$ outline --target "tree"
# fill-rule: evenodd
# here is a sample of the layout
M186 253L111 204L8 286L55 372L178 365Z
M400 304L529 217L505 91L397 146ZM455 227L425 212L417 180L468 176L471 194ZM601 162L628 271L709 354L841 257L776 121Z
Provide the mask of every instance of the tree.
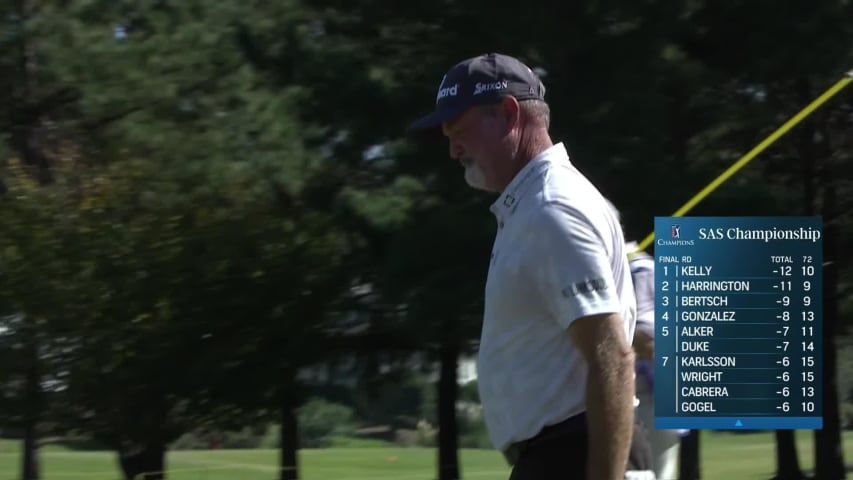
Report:
M54 34L40 38L38 50L52 84L77 92L71 115L60 125L70 133L66 148L83 161L49 166L57 187L43 194L56 202L39 203L37 196L16 200L16 205L37 210L42 217L6 216L6 227L16 232L25 223L41 236L27 246L46 256L45 265L20 263L22 270L8 276L10 284L29 285L45 266L56 267L51 279L70 288L37 310L35 301L24 305L25 319L40 313L52 322L69 320L64 335L71 339L61 417L65 426L92 434L116 449L127 478L150 471L149 479L162 476L164 447L187 429L206 423L233 424L252 421L254 409L270 405L251 395L232 395L214 403L209 393L222 388L221 376L233 381L228 389L257 385L258 376L239 376L257 357L250 351L266 334L262 327L274 324L279 345L264 349L265 358L279 357L265 381L292 387L279 368L299 367L303 351L322 351L306 337L293 336L321 329L317 314L305 317L306 293L321 286L321 266L335 262L343 244L322 211L306 208L299 194L319 163L305 151L295 123L288 121L293 92L258 88L251 72L241 68L242 58L230 25L238 8L233 2L210 8L188 3L175 6L154 2L129 6L100 1L73 5L46 5L27 21ZM10 237L12 251L26 245ZM112 38L101 39L103 31L115 32Z
M742 104L751 111L751 115L737 114L738 118L751 119L743 122L732 131L740 136L745 132L754 132L757 138L807 104L820 92L815 83L828 86L841 67L850 60L850 50L836 43L836 38L850 38L852 32L838 19L845 7L841 2L828 1L817 3L794 2L770 15L754 16L757 11L767 12L771 5L760 2L737 2L724 5L707 2L699 5L693 13L693 26L679 35L679 44L693 57L726 77L728 94L749 99ZM765 153L761 161L761 179L791 188L801 181L804 189L805 214L814 214L821 182L817 175L822 156L827 155L824 119L839 106L835 103L826 106L789 137ZM804 478L798 463L792 432L777 431L777 478ZM829 415L823 418L832 426L825 432L816 432L817 436L831 436L830 445L838 445L841 438L833 433L838 417L833 414L836 401L830 398L827 402ZM837 471L841 463L837 458L822 458L826 453L839 450L823 444L817 461L826 474ZM826 339L828 370L834 371L834 349L832 339ZM825 391L834 392L834 375L825 376ZM789 24L781 20L794 15L798 20L791 31ZM745 32L761 32L760 36L750 35L750 42L740 41ZM807 54L803 48L820 48L820 55ZM734 16L754 20L734 23L727 21ZM742 53L736 56L722 54L736 48ZM792 169L791 165L801 165L801 170ZM784 60L784 74L778 69ZM779 35L779 29L785 29L786 35ZM763 214L775 210L764 208ZM784 199L784 195L777 194L775 198Z
M33 321L27 321L20 315L5 316L0 328L0 356L3 360L4 370L0 376L0 384L5 392L0 397L0 404L7 414L2 426L23 437L22 473L21 479L34 480L40 478L38 451L39 428L43 417L42 405L44 397L41 387L41 373L42 363L38 349L39 344Z
M339 190L351 213L350 222L367 242L361 265L361 278L391 304L403 306L409 341L393 333L404 344L419 343L441 360L441 371L454 374L459 350L466 347L471 337L470 330L456 328L457 324L470 325L471 304L476 295L462 298L450 282L459 282L458 273L470 274L470 258L441 258L441 254L458 251L458 233L468 221L464 218L443 218L446 207L431 209L421 206L439 197L421 195L424 186L433 182L420 180L412 171L424 169L413 164L425 158L400 145L400 133L414 108L409 85L421 84L418 89L429 99L433 88L414 81L409 70L398 69L402 56L382 57L380 52L398 48L382 41L383 36L392 35L405 46L417 36L406 22L421 23L413 18L400 18L412 13L407 5L385 13L381 23L360 21L362 6L334 5L335 10L321 10L323 5L315 5L302 20L316 26L310 33L283 22L288 44L285 50L266 40L263 32L247 31L247 48L255 54L255 65L275 82L296 82L311 87L302 108L304 122L318 126L318 142L331 149L342 166L340 172L355 172L348 178L341 177ZM439 458L441 478L457 478L455 410L455 378L444 375L440 381L440 435ZM400 331L392 309L370 327L390 332ZM424 221L442 230L425 229L417 223ZM484 259L488 244L480 244L479 256ZM463 293L478 283L464 281ZM296 58L311 60L301 62L298 69L293 67ZM407 218L411 209L417 216L414 223ZM433 269L437 261L448 266L439 270ZM435 241L436 235L445 237L439 247ZM439 198L441 205L448 205L446 198ZM374 156L364 155L369 150L376 152ZM376 264L386 269L377 273ZM371 16L381 12L371 8Z
M817 142L818 136L812 136L812 142L820 143L814 147L819 153L824 172L821 178L822 190L822 216L825 220L824 229L824 284L823 299L824 303L822 340L823 344L822 358L824 381L823 401L824 429L814 431L815 467L815 478L842 479L846 477L846 470L841 445L841 420L839 410L839 400L844 398L839 395L837 356L837 337L841 323L839 317L839 241L842 235L842 217L839 211L838 191L841 184L846 183L839 180L837 161L832 158L832 146L842 150L844 145L850 142L849 131L851 124L850 119L840 115L824 119L822 134L827 136L822 142Z
M2 382L5 386L4 402L9 416L4 419L5 426L20 432L24 440L24 451L22 466L22 478L33 479L39 478L38 439L51 419L47 412L53 403L50 398L56 394L50 391L62 385L63 363L67 358L62 352L70 346L61 332L67 331L67 318L55 316L54 304L69 301L73 288L62 281L69 274L68 265L62 261L61 252L68 246L60 239L52 238L50 231L35 227L42 223L61 223L61 217L53 207L59 203L51 192L43 189L20 164L15 163L7 168L6 183L15 198L3 198L0 222L5 233L0 241L3 250L0 254L0 283L3 291L0 303L4 304L2 351L9 361L3 363Z

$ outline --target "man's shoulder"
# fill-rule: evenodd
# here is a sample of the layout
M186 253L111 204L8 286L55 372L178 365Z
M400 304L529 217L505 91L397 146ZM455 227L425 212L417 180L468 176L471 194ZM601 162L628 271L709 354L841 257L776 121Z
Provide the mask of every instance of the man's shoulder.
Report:
M562 161L553 160L548 162L546 173L543 178L542 187L543 191L551 194L557 196L561 194L568 195L573 193L576 195L584 195L588 189L594 190L592 183L571 163L568 160Z
M629 265L632 273L637 274L643 272L653 272L655 265L654 258L650 255L644 252L639 252L632 257L629 261Z
M578 213L582 215L588 212L596 213L609 208L600 191L579 171L571 164L567 162L551 162L546 173L542 178L541 189L541 200L545 203L549 204L556 208Z
M550 197L543 195L539 202L529 211L528 216L531 223L536 227L560 226L571 227L590 225L590 216L587 212L587 208L580 202L570 196L559 195Z
M614 225L618 225L618 219L612 218L611 211L604 198L598 191L593 188L588 190L557 188L545 188L535 209L530 215L535 222L553 222L570 224L580 228L587 228L603 232L612 230Z

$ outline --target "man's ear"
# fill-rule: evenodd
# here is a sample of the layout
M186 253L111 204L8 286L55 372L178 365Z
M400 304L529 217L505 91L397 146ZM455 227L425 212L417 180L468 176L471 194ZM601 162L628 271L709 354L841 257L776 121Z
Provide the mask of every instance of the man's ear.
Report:
M515 97L507 96L501 99L501 111L506 122L507 129L507 133L511 131L514 128L518 127L521 121L521 109L518 101Z

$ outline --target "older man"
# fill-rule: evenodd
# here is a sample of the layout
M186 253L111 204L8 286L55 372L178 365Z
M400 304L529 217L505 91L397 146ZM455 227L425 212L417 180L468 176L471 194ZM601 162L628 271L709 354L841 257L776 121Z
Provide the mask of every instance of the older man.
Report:
M635 327L636 305L621 225L596 187L572 164L562 143L553 144L549 132L550 114L543 83L531 69L513 57L492 53L464 60L448 70L438 89L435 111L412 124L412 130L440 128L449 141L450 156L460 162L470 187L500 194L491 208L498 224L485 291L485 310L478 362L478 382L489 434L495 447L504 452L513 467L511 480L554 479L624 480L627 471L647 468L642 458L630 455L634 426L634 358L631 345Z

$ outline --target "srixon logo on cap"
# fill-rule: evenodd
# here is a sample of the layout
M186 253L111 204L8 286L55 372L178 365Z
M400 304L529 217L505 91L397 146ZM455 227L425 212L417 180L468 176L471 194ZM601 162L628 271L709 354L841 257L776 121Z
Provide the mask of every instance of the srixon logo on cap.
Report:
M475 83L475 89L473 95L478 95L486 92L508 88L508 83L506 80L502 80L491 83Z

